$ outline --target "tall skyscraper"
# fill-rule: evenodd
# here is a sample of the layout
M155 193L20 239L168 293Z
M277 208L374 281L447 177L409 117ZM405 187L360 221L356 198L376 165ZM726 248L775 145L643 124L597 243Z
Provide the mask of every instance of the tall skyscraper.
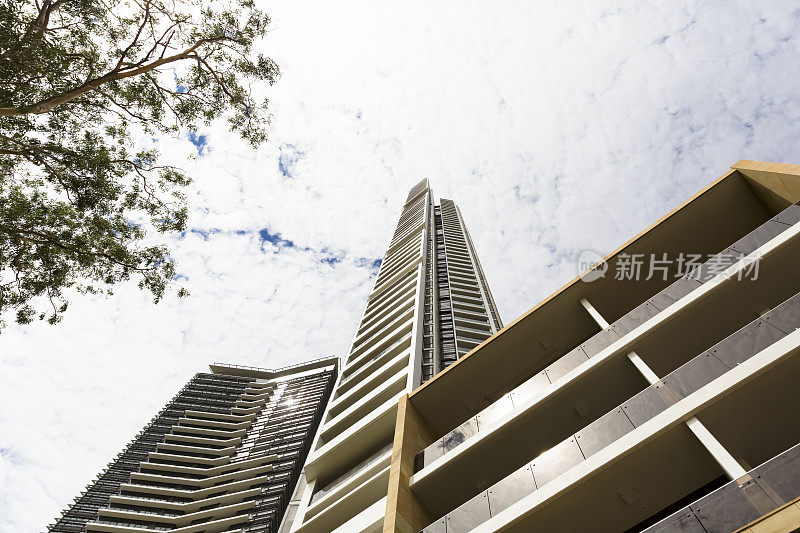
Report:
M477 255L459 208L452 201L443 199L437 206L427 180L423 180L412 188L407 197L343 367L341 374L305 469L308 484L302 497L293 530L305 532L354 531L382 527L390 478L390 464L399 399L434 377L498 331L502 324Z
M338 359L326 358L278 370L217 364L211 366L211 373L196 374L189 382L88 487L49 529L53 532L131 532L164 531L213 533L231 530L264 533L276 533L285 514L288 518L284 531L288 531L296 506L290 505L290 499L338 373Z

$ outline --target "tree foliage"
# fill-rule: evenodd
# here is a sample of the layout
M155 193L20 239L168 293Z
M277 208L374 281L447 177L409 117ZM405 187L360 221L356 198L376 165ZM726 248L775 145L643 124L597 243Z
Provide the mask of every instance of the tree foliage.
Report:
M183 192L191 178L174 166L160 163L150 136L182 135L223 116L232 129L255 146L266 140L267 102L256 102L249 83L274 83L280 71L272 60L254 52L254 44L267 33L269 18L249 0L127 0L0 0L0 317L12 312L20 324L37 318L58 323L68 303L65 290L111 293L116 283L133 278L159 302L175 278L176 268L167 248L153 238L159 234L180 231L186 227L187 212Z

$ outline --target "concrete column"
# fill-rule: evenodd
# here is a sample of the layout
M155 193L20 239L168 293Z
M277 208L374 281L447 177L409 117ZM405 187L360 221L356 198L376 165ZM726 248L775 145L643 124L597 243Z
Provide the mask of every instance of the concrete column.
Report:
M738 479L746 474L745 470L736 460L695 416L685 422L689 428L731 479ZM660 379L636 353L632 351L627 354L629 359L651 385L657 383ZM581 298L580 302L587 311L602 329L609 328L609 324L589 301Z
M383 532L416 533L429 524L432 520L429 514L410 489L409 482L414 470L414 459L417 453L433 442L433 435L425 422L409 400L407 393L400 398L397 414L387 496L386 513L384 521Z

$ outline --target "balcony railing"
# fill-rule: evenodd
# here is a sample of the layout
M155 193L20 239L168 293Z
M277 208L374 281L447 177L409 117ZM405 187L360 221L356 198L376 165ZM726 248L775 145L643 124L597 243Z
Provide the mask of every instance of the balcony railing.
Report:
M732 481L645 530L641 533L656 533L722 531L736 531L772 511L797 499L800 495L800 443L750 471L745 478Z
M229 363L216 362L211 366L217 366L227 368L250 370L261 371L271 373L283 372L291 369L313 364L327 360L336 360L331 362L340 366L340 358L332 355L332 356L323 357L301 362L283 367L274 369L244 365L233 364Z
M656 383L650 386L568 438L535 458L531 462L468 501L426 529L427 533L443 533L442 525L446 523L446 533L468 531L556 478L665 410L800 327L800 294L797 294L681 366ZM491 416L502 416L498 410L492 411ZM485 415L486 410L477 416Z
M529 399L545 390L563 376L654 316L661 312L728 267L800 221L800 205L794 204L760 226L738 241L670 285L611 324L504 396L433 443L416 456L415 471L421 470L474 435L502 422Z
M357 370L363 369L371 363L379 359L387 353L395 349L399 346L405 343L410 345L410 339L404 335L399 339L373 356ZM342 389L343 386L350 383L357 372L352 373L343 377L339 385L338 389ZM365 377L363 374L361 377Z
M390 452L394 444L390 443L369 456L343 474L332 481L325 486L315 491L310 500L310 504L314 504L325 496L343 485L360 472L370 463L374 461L381 456Z

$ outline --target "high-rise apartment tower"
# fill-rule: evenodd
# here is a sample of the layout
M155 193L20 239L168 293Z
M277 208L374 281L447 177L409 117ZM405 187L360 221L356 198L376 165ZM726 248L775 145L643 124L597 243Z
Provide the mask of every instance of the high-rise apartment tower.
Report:
M211 373L198 373L100 474L49 529L53 533L102 532L109 533L171 531L183 533L214 533L233 530L257 533L276 533L286 517L282 531L288 531L297 505L291 501L303 465L338 373L338 359L327 358L277 370L217 364L211 366Z
M399 399L450 366L499 330L502 324L461 212L454 202L443 199L437 206L427 180L423 180L409 192L371 292L305 469L307 484L292 531L305 532L355 531L382 527L386 506L394 433Z

